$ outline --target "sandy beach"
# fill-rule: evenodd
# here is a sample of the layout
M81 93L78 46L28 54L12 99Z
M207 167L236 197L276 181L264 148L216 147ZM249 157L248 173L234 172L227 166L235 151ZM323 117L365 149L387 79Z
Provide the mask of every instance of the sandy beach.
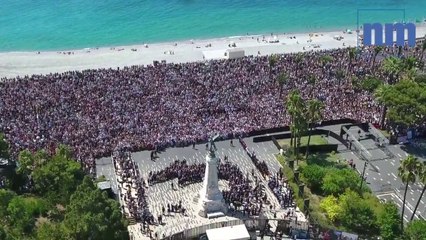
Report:
M350 34L343 31L288 34L242 36L202 40L191 40L187 41L127 46L108 48L87 48L78 50L42 52L12 52L0 53L0 77L12 78L18 76L37 74L44 74L74 70L78 70L102 68L112 68L136 65L143 65L152 64L154 60L177 63L184 62L202 61L206 59L213 59L224 58L223 54L234 43L239 48L244 49L246 55L263 55L340 48L357 45L357 35L355 31ZM417 25L416 36L423 37L426 33L426 24ZM342 39L336 40L339 35Z

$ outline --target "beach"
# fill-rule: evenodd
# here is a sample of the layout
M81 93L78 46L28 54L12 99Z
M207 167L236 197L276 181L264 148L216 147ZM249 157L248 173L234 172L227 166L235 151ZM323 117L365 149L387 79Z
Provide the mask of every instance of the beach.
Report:
M236 48L243 49L246 56L250 55L254 56L307 51L352 47L357 46L357 35L355 31L349 33L343 30L341 31L322 32L274 34L242 36L201 40L190 40L186 41L113 47L93 48L88 48L76 50L60 51L22 52L12 52L0 53L0 77L12 78L18 76L37 74L59 73L68 71L103 68L113 68L137 65L146 65L151 64L155 61L165 61L169 63L175 63L190 62L224 58L224 54L227 49ZM417 25L416 34L418 38L426 35L426 24Z

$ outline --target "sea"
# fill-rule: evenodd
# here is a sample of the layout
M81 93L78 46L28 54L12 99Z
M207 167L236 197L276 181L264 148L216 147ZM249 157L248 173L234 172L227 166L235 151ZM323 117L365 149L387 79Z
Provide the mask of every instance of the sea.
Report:
M426 1L422 0L286 0L0 0L0 52L23 51L63 50L160 42L166 42L238 36L277 33L290 33L353 29L359 24L375 22L385 23L398 21L415 22L422 22L426 16Z

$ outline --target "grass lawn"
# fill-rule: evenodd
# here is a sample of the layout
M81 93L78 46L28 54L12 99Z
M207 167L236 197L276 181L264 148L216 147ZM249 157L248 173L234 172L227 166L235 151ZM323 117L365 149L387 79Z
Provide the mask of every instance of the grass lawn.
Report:
M325 167L332 167L341 168L346 167L346 161L341 157L337 154L333 153L320 153L316 154L312 154L308 157L307 162L307 164L316 164Z
M327 139L320 136L322 135L312 135L310 141L310 145L319 145L328 144ZM280 145L280 146L284 147L284 145L290 146L291 139L280 139L282 140L277 140ZM308 136L306 136L301 138L301 146L306 146L308 141Z

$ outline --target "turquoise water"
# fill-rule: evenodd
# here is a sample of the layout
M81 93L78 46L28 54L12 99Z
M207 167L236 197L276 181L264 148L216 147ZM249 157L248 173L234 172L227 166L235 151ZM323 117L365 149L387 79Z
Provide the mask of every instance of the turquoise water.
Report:
M355 27L357 20L357 8L397 8L406 10L406 20L413 20L426 18L426 1L412 0L261 0L105 0L1 0L0 15L0 51L47 50L53 50L76 49L88 47L111 46L149 42L159 42L219 37L276 32L297 32L340 29L347 27ZM396 11L382 11L378 12L361 12L361 22L370 22L374 21L387 22L399 21L403 19L403 13Z

